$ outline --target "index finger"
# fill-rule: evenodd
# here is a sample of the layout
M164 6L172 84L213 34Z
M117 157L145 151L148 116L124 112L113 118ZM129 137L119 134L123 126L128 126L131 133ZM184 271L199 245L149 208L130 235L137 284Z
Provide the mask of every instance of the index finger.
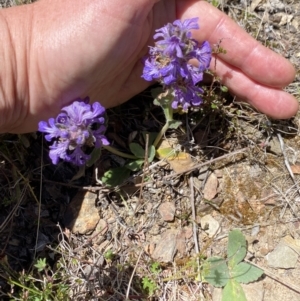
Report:
M225 14L205 1L194 1L180 0L178 3L178 16L182 19L190 18L198 16L200 20L200 30L193 31L193 37L199 41L208 40L212 45L217 43L222 39L222 47L228 52L225 54L219 54L218 57L225 62L241 70L246 75L256 81L264 85L281 88L292 82L295 76L295 69L286 59L267 48L262 45L247 33Z

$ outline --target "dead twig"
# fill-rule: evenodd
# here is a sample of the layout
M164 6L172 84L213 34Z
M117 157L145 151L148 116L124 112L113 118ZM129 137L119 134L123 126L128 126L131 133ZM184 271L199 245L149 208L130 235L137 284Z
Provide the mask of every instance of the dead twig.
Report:
M135 266L133 270L130 278L129 281L126 293L126 299L124 300L129 300L129 295L132 281L139 263L141 257L143 253L143 251L142 249L137 259Z
M193 234L195 246L195 251L198 255L199 251L199 245L197 235L197 226L195 221L196 221L195 203L194 200L194 189L193 178L191 175L189 180L190 186L190 200L192 211L192 215L193 221L192 219L193 229Z
M277 133L277 135L280 145L282 153L284 158L284 162L287 169L292 179L299 194L300 196L300 188L294 176L293 172L291 168L285 151L285 147L284 142L280 133Z

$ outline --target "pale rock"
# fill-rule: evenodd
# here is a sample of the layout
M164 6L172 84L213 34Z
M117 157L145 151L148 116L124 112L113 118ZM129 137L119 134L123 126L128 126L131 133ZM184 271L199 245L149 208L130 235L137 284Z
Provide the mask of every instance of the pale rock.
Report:
M94 231L100 219L99 215L98 210L95 205L98 194L87 191L79 191L70 203L67 208L64 218L64 220L66 227L76 234L89 234Z
M218 233L220 232L220 226L219 222L210 215L206 215L202 217L200 221L201 228L207 233L209 237L213 237L214 236Z
M159 206L158 210L163 220L167 222L170 222L174 220L175 213L176 209L174 203L170 202L164 202Z
M296 251L289 246L285 241L283 238L273 251L266 255L267 264L269 267L276 268L286 269L295 268L299 256Z
M160 262L172 262L174 258L175 254L177 250L177 242L176 237L178 233L178 230L174 229L170 229L170 230L165 231L161 236L156 246L152 255L152 258Z
M203 191L203 195L206 200L211 200L216 196L217 192L217 190L219 182L217 177L213 172L208 178L206 183L205 184Z

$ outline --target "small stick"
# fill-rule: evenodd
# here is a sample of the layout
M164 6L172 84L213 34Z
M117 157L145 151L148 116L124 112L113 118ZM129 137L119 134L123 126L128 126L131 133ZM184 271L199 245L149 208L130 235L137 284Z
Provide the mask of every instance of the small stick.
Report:
M127 289L126 294L126 299L124 300L130 300L128 299L129 297L129 296L131 284L133 280L134 275L138 266L138 264L143 253L143 251L142 249L139 255L136 263L130 278Z
M284 162L287 169L292 179L299 194L300 196L300 188L294 176L293 172L291 168L285 151L285 147L284 142L280 133L277 133L277 135L280 145L282 153L284 157Z
M197 254L199 253L199 247L197 235L197 226L195 221L196 221L195 205L194 198L194 187L193 178L190 174L190 180L189 178L190 186L190 199L192 211L193 222L192 220L193 226L193 234L195 246L196 255Z

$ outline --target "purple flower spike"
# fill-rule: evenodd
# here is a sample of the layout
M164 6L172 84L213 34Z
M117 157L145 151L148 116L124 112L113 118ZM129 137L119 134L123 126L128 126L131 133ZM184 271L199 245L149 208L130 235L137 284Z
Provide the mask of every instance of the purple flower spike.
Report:
M173 24L169 23L156 31L153 37L156 41L155 46L150 48L148 57L144 59L144 66L142 78L148 81L156 80L162 85L165 90L169 89L174 96L171 106L176 109L179 105L185 110L192 105L197 106L201 104L202 100L200 96L204 91L195 85L203 80L203 72L209 68L212 55L211 47L207 41L200 43L190 37L192 36L191 30L195 30L199 29L198 18L192 18L181 21L181 20L174 21ZM193 65L190 64L191 60L193 60Z
M61 160L67 161L79 166L83 165L90 159L90 155L85 153L86 150L91 147L95 147L99 148L103 145L108 145L109 143L104 134L106 130L105 121L105 108L101 106L101 104L96 102L91 105L88 103L89 98L77 99L71 104L63 108L61 113L55 118L50 118L48 122L41 121L38 128L40 132L46 133L45 138L49 142L54 141L50 148L49 156L53 164L57 164Z

